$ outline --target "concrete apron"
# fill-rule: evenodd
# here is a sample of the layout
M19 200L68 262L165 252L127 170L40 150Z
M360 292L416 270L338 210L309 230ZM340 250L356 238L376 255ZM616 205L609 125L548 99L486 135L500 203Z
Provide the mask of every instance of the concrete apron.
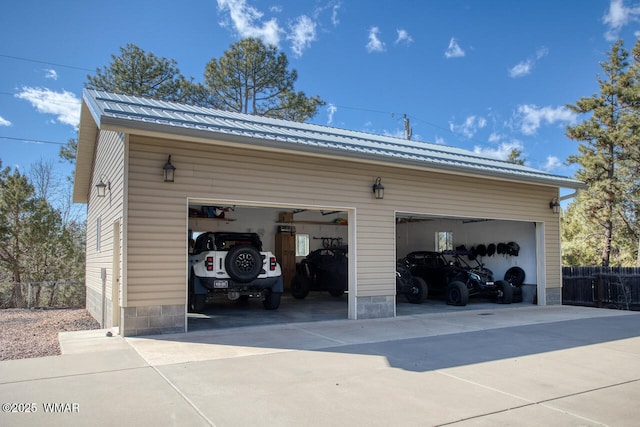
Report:
M58 400L79 403L80 413L0 414L0 425L107 425L141 423L159 425L273 426L308 425L490 425L636 425L640 412L635 398L640 392L640 313L563 306L547 307L531 306L416 315L361 321L340 320L224 329L172 335L126 338L104 336L104 331L60 334L64 356L20 361L0 362L0 397L39 402Z

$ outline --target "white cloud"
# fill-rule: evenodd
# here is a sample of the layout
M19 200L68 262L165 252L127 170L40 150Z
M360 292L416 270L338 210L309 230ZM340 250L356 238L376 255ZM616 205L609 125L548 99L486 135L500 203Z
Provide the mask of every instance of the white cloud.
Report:
M617 41L619 33L623 26L627 25L631 22L640 20L640 5L626 7L623 0L611 0L609 9L602 19L603 23L607 25L608 29L605 35L605 39L609 41Z
M536 60L542 59L543 58L549 54L549 49L543 46L544 47L537 48L539 49L536 52Z
M544 107L538 107L534 105L520 105L517 110L520 127L521 132L527 135L531 135L535 134L542 124L552 124L556 123L571 124L575 124L578 115L565 107L552 107L548 106Z
M504 135L499 134L495 132L492 132L489 137L488 141L491 143L496 143L500 141L504 138Z
M330 103L329 103L327 107L328 117L327 124L330 125L333 123L333 117L336 112L337 112L337 108L334 104Z
M339 2L338 4L334 5L332 9L332 13L331 20L332 24L333 24L335 28L340 22L338 18L338 11L341 5Z
M53 69L45 69L45 78L55 80L59 79L58 78L57 72Z
M523 77L524 76L530 74L533 65L531 60L527 60L519 63L510 69L509 70L509 76L513 78Z
M286 38L292 42L292 49L295 56L301 56L304 50L310 46L311 42L316 40L316 25L310 18L305 15L299 16L291 28L291 32Z
M396 128L398 129L392 130L394 131L383 130L382 132L384 136L387 136L396 138L405 139L406 137L404 129Z
M555 156L553 156L549 155L546 162L542 167L542 169L546 171L551 171L555 169L557 169L563 166L561 161Z
M70 125L77 128L80 118L80 100L71 92L65 91L59 92L55 92L45 88L23 87L21 92L15 95L17 98L26 100L34 106L38 112L42 113L55 115L58 121L64 124Z
M11 126L11 122L5 119L1 116L0 117L0 126Z
M262 39L267 44L278 46L280 41L280 36L283 31L278 24L275 18L266 21L262 21L263 13L253 7L246 4L246 0L217 0L218 8L223 11L228 10L234 29L242 38L249 37L254 37Z
M378 37L379 31L379 27L371 27L368 37L369 41L366 46L366 50L371 53L374 52L385 52L385 47L384 43L380 41Z
M503 142L497 148L488 147L474 146L474 153L481 155L498 159L503 160L507 160L510 154L514 149L522 151L524 147L521 141L514 140L510 142Z
M454 37L451 38L451 39L448 47L444 54L447 59L454 58L462 57L466 56L464 51L459 45Z
M457 125L452 122L449 123L450 129L453 133L461 134L468 139L473 138L477 131L485 127L486 127L487 123L486 119L482 117L477 117L473 114L465 119L464 123Z
M411 44L413 41L413 39L406 30L402 29L396 29L398 36L395 42L395 44L397 44L404 41L407 44Z
M515 66L508 70L509 76L512 78L517 78L525 76L531 73L532 70L537 61L543 58L548 55L549 51L547 47L540 47L536 52L534 58L529 58L515 65Z
M437 144L444 145L446 142L444 138L437 136L436 135L435 142Z

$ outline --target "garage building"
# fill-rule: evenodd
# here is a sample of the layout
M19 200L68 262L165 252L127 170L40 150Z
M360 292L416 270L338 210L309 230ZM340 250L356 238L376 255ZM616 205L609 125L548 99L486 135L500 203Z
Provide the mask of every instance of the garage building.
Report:
M187 289L189 232L198 229L259 232L265 247L275 253L277 233L281 226L293 226L313 237L339 237L349 244L348 313L350 320L396 316L395 260L411 250L435 250L438 234L455 246L517 241L521 249L518 257L496 256L486 261L498 276L515 264L526 270L528 283L535 285L538 304L561 304L561 265L559 215L554 207L559 200L559 188L583 188L577 180L490 158L452 147L308 124L280 120L97 91L84 90L74 185L74 202L87 203L87 244L86 267L87 309L105 327L118 327L123 336L187 331ZM202 225L204 218L190 218L190 213L213 205L227 210L224 219ZM164 179L165 165L175 166L173 181ZM378 197L373 190L375 183L385 189Z

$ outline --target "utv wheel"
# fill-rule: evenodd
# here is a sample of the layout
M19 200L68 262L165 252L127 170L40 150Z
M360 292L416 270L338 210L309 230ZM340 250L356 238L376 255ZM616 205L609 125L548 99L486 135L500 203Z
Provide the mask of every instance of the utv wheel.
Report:
M266 310L274 310L278 309L281 301L281 292L273 292L269 291L265 298L263 302L263 305Z
M259 251L255 247L248 245L236 245L229 250L225 258L225 267L227 272L231 279L237 282L242 283L252 282L260 273L262 269L262 258Z
M409 303L419 304L423 302L427 298L428 290L427 284L423 278L419 277L412 277L412 286L406 294L406 297Z
M309 292L309 288L308 284L305 279L297 275L291 280L291 292L293 297L297 299L303 299L307 296Z
M329 290L329 294L334 297L340 297L344 294L344 290Z
M496 282L497 293L496 302L502 304L508 304L512 303L513 297L513 288L511 284L506 281L502 280Z
M469 292L466 286L463 282L459 281L453 281L447 286L446 293L447 304L457 306L465 306L468 302Z

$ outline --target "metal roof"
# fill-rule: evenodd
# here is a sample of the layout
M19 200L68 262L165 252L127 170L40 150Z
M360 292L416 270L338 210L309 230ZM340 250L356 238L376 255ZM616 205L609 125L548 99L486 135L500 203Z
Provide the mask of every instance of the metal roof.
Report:
M295 122L138 97L84 89L83 98L91 113L98 128L141 130L163 132L169 134L223 140L246 144L364 160L388 163L392 165L406 165L456 173L480 175L496 179L505 179L566 188L581 188L585 185L577 180L481 155L467 150L439 144L409 140L311 124Z

